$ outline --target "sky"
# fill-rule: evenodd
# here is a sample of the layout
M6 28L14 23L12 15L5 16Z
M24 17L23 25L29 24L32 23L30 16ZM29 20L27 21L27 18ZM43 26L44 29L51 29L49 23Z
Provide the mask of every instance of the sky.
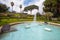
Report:
M17 12L19 12L23 10L24 8L25 7L31 5L35 5L39 6L39 12L42 13L43 11L43 2L46 0L0 0L0 3L6 4L6 5L11 8L9 9L11 12L12 8L10 3L13 2L14 2L14 5L13 10ZM36 9L32 11L32 14L36 14L34 13L38 12ZM20 10L19 6L22 5L22 9ZM28 13L30 13L29 10Z

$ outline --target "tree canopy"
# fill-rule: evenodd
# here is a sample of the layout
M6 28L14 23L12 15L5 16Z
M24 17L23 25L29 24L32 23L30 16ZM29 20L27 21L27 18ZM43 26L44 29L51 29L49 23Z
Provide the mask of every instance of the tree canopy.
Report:
M44 2L44 6L46 7L43 8L45 12L54 12L57 6L56 7L57 3L57 0L45 0Z
M14 6L14 2L11 2L11 6Z
M10 7L8 7L4 4L0 4L0 13L5 12L7 12L9 8Z
M44 3L43 11L44 10L46 12L51 12L55 15L53 16L59 16L60 14L60 13L57 12L57 9L60 9L57 7L60 3L59 4L60 0L45 0ZM60 7L60 6L59 5L59 7Z
M25 6L24 11L29 11L27 10L33 11L31 10L35 9L39 10L39 7L35 5L31 5L26 7Z

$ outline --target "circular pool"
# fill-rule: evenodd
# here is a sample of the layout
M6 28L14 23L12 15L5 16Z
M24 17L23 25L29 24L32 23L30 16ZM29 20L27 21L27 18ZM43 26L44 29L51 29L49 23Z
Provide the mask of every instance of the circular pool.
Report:
M60 40L60 27L52 25L46 24L42 24L35 22L31 23L26 23L14 25L14 26L17 30L17 31L6 33L5 33L1 35L0 36L0 40ZM45 28L47 28L51 29L51 31L47 31L43 29ZM28 26L30 27L26 29L26 26Z

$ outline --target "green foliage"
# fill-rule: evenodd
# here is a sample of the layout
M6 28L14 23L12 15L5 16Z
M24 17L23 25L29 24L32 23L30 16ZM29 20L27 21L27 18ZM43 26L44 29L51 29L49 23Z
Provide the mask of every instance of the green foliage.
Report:
M7 14L8 16L2 16L0 20L0 25L8 24L8 23L14 23L14 22L22 22L22 21L33 21L33 18L34 16L33 15L28 15L27 14L25 15L23 13L15 13L15 14L14 13L4 13ZM26 15L27 15L27 16Z
M44 5L45 7L44 8L45 10L44 11L48 9L50 11L54 11L55 8L56 10L57 4L57 0L45 0ZM48 11L47 10L47 12L48 12Z
M57 2L57 0L45 0L44 5L45 6L47 7L52 6L56 6Z
M49 21L53 15L54 14L50 12L46 12L44 16L47 18L45 19Z
M44 2L44 6L43 10L46 12L52 12L54 15L54 17L60 17L60 8L59 10L60 6L60 0L45 0Z
M31 5L26 7L25 6L24 11L29 11L27 10L33 11L31 10L35 9L39 10L39 7L35 5Z
M14 6L14 2L11 2L11 6Z
M46 11L45 16L49 17L53 16L53 13L49 12L47 12Z
M22 8L22 5L20 5L20 8Z
M5 12L7 12L9 8L10 7L8 7L4 4L0 4L0 13Z

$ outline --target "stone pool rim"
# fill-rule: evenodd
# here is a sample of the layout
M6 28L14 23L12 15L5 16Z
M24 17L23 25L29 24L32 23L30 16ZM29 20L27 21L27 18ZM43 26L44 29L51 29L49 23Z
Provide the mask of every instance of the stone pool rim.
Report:
M23 22L19 22L9 23L9 25L13 26L19 24L27 23L28 22L33 22L31 21L27 21ZM48 22L49 25L54 25L55 26L60 27L60 24L51 22ZM37 21L35 22L42 23L43 25L44 22L39 21L41 22ZM0 32L2 27L3 26L0 26Z
M21 24L29 22L33 22L31 21L27 21L23 22L19 22L9 23L9 25L13 26L14 25ZM48 24L58 26L60 26L60 24L51 22L48 22ZM37 21L35 22L41 23L45 23L43 22L39 21L41 22ZM0 28L2 27L1 25Z

